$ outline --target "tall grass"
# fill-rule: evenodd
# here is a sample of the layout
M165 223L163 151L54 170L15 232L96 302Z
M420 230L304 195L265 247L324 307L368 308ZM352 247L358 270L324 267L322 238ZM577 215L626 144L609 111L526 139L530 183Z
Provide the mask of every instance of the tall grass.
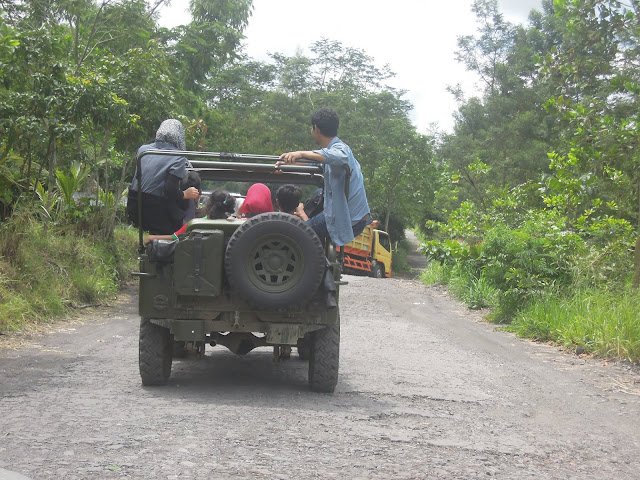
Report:
M520 336L543 341L550 341L569 349L575 349L581 352L590 353L600 357L625 360L635 363L640 362L640 294L629 289L616 292L598 289L583 289L568 297L548 296L536 300L516 315L515 319L506 329Z
M127 280L129 271L135 268L137 234L134 230L124 228L116 229L113 239L108 240L92 236L82 236L65 229L50 228L45 231L43 224L25 212L14 215L0 230L0 331L19 330L24 324L49 321L68 312L71 305L99 303L115 296L122 282Z
M492 286L483 275L478 277L458 266L451 266L432 261L428 265L426 269L421 273L420 278L422 282L427 285L443 285L447 286L450 292L454 297L463 302L471 309L480 309L495 306L499 297L499 290Z
M437 262L432 261L428 263L426 268L421 272L420 277L421 282L426 285L448 285L451 274L451 269L449 266L441 264Z

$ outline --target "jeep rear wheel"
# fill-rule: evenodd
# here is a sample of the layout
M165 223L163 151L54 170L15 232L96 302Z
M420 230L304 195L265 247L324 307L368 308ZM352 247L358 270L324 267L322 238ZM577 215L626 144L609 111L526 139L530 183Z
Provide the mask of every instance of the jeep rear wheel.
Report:
M337 383L339 366L340 323L338 318L338 324L328 326L321 330L313 332L311 336L309 356L309 383L312 390L318 392L332 393Z
M314 295L322 280L325 267L325 260L322 242L308 225L293 215L281 213L267 213L253 217L237 229L231 237L227 247L225 259L225 271L230 285L245 301L255 308L274 311L291 310L297 309Z
M173 345L173 339L168 329L152 323L148 318L141 318L139 338L139 369L143 385L147 386L158 385L166 385L171 372Z

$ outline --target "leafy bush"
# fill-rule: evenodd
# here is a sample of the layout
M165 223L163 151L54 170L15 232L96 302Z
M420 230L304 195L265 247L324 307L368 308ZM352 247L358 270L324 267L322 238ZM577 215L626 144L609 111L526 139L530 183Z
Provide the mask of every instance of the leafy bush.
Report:
M567 230L564 226L565 220L557 217L551 212L540 212L528 220L519 228L510 228L504 225L498 225L487 232L485 240L482 245L483 262L482 271L488 282L501 292L494 318L500 321L505 321L532 298L542 295L550 291L562 290L572 285L575 279L575 259L581 258L586 249L585 243L580 236Z
M553 208L530 209L516 221L516 216L505 214L503 208L521 209L516 193L507 192L506 197L495 201L494 208L482 213L468 202L452 213L447 223L430 222L429 227L438 233L436 238L423 242L421 250L428 258L448 267L447 283L453 294L475 309L490 305L494 307L489 319L500 322L507 322L530 302L545 295L568 292L578 287L617 286L623 285L630 272L631 263L629 253L633 245L633 229L628 222L603 213L597 202L573 223Z

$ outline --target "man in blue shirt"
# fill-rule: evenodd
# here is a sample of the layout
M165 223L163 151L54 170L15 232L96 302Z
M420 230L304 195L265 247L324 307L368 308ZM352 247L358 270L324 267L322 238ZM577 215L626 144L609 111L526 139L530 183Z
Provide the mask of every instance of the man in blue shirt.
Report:
M322 148L312 151L298 151L283 153L276 165L300 163L298 161L304 159L320 163L324 171L324 211L307 221L322 240L328 234L336 246L343 246L351 241L365 229L372 221L366 195L361 167L355 158L349 146L337 137L339 122L338 114L332 109L327 107L317 110L311 117L312 128L311 133L315 142ZM347 180L349 184L348 189L344 187Z

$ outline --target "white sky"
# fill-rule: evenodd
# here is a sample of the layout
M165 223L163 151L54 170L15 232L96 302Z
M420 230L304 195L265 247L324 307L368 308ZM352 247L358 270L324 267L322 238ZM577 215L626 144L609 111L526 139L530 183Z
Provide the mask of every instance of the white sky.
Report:
M269 61L268 51L292 55L300 48L307 54L309 45L322 37L339 41L346 47L363 49L380 68L386 63L397 76L389 83L394 87L408 91L405 98L413 104L412 121L420 133L428 133L430 124L437 123L440 129L450 132L453 126L452 114L457 109L453 98L446 90L447 85L461 84L468 97L475 92L476 78L455 60L456 42L458 36L476 34L475 17L471 11L472 0L449 0L445 2L430 0L396 0L392 2L377 0L322 0L318 3L299 0L254 0L254 9L245 33L245 51L252 58L263 61ZM526 24L529 11L534 8L541 9L541 0L498 0L499 8L509 22ZM173 0L171 7L165 7L161 12L160 24L170 27L189 22L188 0Z

